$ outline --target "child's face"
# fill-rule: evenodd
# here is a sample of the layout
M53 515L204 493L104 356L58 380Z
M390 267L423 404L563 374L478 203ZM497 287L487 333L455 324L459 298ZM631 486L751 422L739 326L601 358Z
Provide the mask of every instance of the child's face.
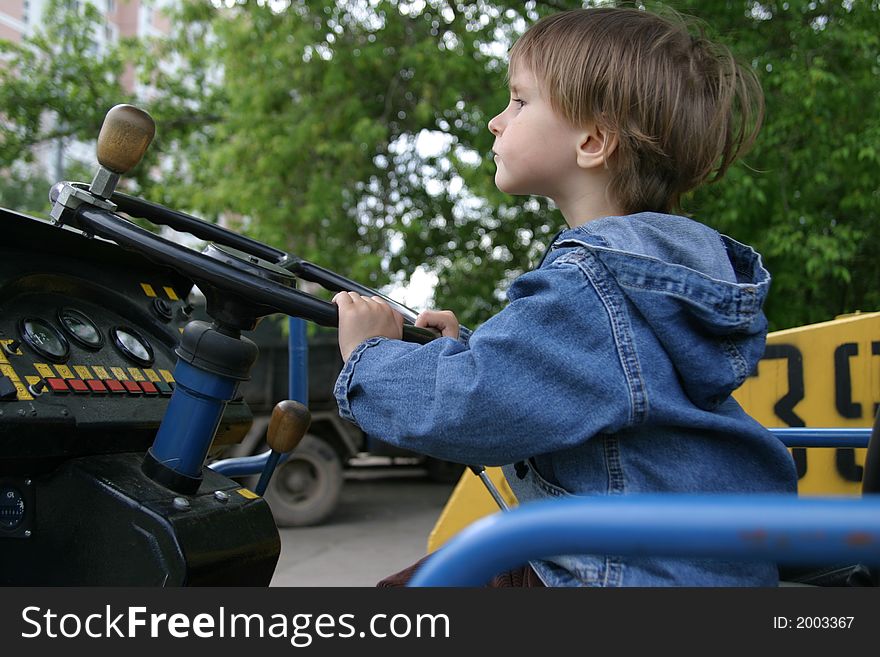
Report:
M552 109L547 99L542 95L535 77L525 66L517 66L510 80L511 99L507 107L489 122L488 127L495 137L493 152L496 165L495 184L501 191L511 194L533 194L547 197L559 202L569 187L572 176L578 171L577 158L577 145L582 132L573 127Z

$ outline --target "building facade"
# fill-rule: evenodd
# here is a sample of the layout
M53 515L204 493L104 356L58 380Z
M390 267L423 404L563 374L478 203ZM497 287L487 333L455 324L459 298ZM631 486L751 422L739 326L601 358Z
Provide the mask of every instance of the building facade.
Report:
M113 43L124 37L139 36L160 36L170 32L170 22L161 10L174 4L173 0L68 0L68 4L74 7L87 3L94 5L103 14L105 21L103 28L95 34L95 41L98 48L108 43ZM49 0L0 0L0 38L17 43L21 42L22 38L33 33L38 27L49 5Z
M133 37L145 38L165 36L171 32L171 24L164 10L175 4L177 0L65 0L68 7L75 10L88 3L97 8L104 20L97 24L92 39L94 52L99 53L124 38ZM0 39L17 44L38 31L48 12L55 9L51 0L0 0ZM67 163L73 160L88 161L93 158L93 146L70 140L58 139L51 142L38 145L34 150L40 168L52 179L62 179ZM142 88L137 79L133 67L128 66L120 82L124 90L138 98L149 97L149 90ZM50 123L56 119L48 112L45 120Z

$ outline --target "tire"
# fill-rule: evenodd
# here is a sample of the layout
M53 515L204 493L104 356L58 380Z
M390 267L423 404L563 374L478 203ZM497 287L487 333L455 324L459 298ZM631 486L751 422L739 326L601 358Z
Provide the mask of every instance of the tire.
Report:
M338 453L326 442L312 435L307 434L285 462L276 469L265 492L264 498L269 504L276 523L280 527L300 527L320 524L330 516L337 506L343 483L343 467Z

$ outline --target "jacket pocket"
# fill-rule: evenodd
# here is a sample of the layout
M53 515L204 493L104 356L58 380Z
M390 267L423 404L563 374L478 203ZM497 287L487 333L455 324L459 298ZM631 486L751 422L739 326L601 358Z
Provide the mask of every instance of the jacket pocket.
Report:
M517 463L515 466L517 470L517 477L521 471L525 472L525 476L519 478L532 477L533 481L533 485L546 495L554 497L580 497L559 486L552 484L543 478L540 474L533 459L531 458L526 462ZM527 468L527 472L520 469L520 463Z
M544 557L539 563L539 572L546 583L551 586L580 586L597 587L620 586L622 581L622 564L618 558L610 555L579 554L575 555L557 555ZM531 489L530 499L561 499L566 497L582 499L586 499L592 496L574 494L561 487L545 480L538 471L533 460L516 464L517 476L522 472L522 484Z

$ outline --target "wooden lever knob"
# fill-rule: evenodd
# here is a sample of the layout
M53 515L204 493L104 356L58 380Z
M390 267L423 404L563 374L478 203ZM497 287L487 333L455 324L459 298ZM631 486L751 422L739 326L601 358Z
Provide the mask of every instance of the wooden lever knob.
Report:
M148 113L131 105L121 104L114 107L107 113L100 131L97 144L97 159L102 166L116 174L125 174L138 164L149 146L155 134L155 123Z
M310 411L301 403L293 400L286 400L278 403L274 408L271 416L267 433L267 441L270 447L276 452L283 453L293 450L301 441L309 427L311 419Z

